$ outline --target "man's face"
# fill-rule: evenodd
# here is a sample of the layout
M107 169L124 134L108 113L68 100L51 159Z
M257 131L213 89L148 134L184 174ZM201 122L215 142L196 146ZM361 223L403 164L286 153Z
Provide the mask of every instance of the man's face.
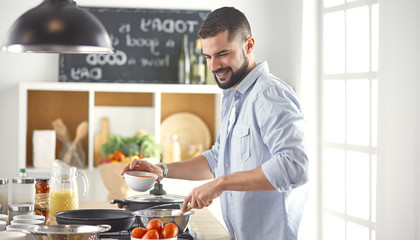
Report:
M249 61L246 55L245 48L245 42L232 41L228 42L228 31L224 31L213 37L206 38L201 40L202 44L203 53L206 58L208 68L214 73L216 81L219 87L223 89L226 89L237 86L239 82L243 79L248 71Z

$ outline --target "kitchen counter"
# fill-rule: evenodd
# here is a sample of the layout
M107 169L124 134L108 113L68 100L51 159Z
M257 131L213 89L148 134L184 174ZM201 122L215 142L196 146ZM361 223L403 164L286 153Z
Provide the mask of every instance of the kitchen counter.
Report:
M225 228L218 221L211 213L208 209L204 208L205 209L194 209L195 214L191 216L190 225L190 231L197 233L199 237L200 237L206 240L226 240L231 239L229 234ZM80 202L80 209L118 209L118 206L115 204L111 204L107 202Z

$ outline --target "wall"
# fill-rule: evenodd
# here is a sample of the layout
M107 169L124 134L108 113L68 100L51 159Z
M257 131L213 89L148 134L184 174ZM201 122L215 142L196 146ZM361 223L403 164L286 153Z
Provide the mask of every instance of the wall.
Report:
M387 0L380 0L379 5L379 30L380 34L379 39L378 104L378 163L377 186L377 211L376 234L378 240L392 240L397 239L412 240L420 238L419 228L420 214L419 210L420 202L419 178L420 174L419 159L419 149L420 145L419 136L420 131L419 124L420 109L419 105L420 101L419 92L420 85L418 76L419 62L419 42L418 38L420 21L418 17L419 9L419 3L415 0L403 0L399 1Z

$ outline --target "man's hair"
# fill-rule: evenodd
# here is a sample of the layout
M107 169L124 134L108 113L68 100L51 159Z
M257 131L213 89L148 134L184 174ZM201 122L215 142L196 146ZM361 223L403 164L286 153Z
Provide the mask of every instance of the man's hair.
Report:
M248 21L246 17L242 12L238 10L233 7L222 7L211 12L207 17L203 23L201 28L198 34L200 38L204 39L210 37L214 36L221 32L228 30L229 37L229 41L238 40L244 40L252 35L250 26Z

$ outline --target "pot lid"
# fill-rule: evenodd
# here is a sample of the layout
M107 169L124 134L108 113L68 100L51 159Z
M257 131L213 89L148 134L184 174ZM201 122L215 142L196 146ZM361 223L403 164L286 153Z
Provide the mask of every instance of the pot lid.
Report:
M185 197L178 195L169 194L167 195L157 195L145 194L143 195L136 195L125 198L126 203L127 202L132 202L151 203L183 203Z

